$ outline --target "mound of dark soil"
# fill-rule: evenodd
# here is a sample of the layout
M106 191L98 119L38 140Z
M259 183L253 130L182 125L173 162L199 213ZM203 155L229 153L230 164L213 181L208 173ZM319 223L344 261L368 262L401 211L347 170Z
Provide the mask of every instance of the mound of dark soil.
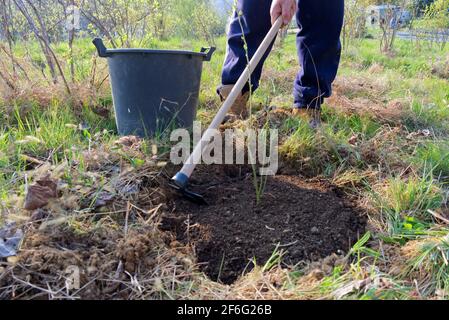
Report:
M196 250L197 257L202 269L211 279L230 284L245 272L252 269L254 258L258 265L264 265L272 256L276 248L285 251L283 262L290 265L295 265L302 261L311 261L326 257L334 253L347 252L364 231L366 222L351 203L343 198L337 190L318 182L306 182L299 177L287 176L278 176L268 178L262 200L258 203L251 173L233 170L234 179L229 178L229 172L224 174L210 173L200 173L193 182L193 190L206 196L210 206L198 206L178 197L172 201L173 213L166 217L162 225L163 230L174 232L180 242L193 245Z

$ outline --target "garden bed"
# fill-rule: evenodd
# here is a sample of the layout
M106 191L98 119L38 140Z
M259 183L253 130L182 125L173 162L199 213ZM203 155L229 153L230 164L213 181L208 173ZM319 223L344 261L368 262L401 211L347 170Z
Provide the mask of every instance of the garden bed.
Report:
M162 224L162 229L176 233L177 241L194 246L200 268L213 280L229 284L234 282L246 271L250 271L255 265L263 265L282 260L286 265L295 265L304 261L315 261L335 253L340 254L346 253L364 232L366 221L359 213L356 207L336 189L320 181L307 181L297 176L277 176L268 178L260 200L258 202L253 176L248 170L230 167L224 168L209 169L198 174L193 182L193 190L206 196L209 206L199 206L176 196L171 202L172 213L165 217Z

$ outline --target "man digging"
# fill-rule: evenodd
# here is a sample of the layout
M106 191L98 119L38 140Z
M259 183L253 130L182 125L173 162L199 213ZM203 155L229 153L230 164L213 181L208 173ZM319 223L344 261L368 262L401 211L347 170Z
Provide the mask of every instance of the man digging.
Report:
M335 79L339 65L341 53L340 33L342 29L344 13L344 0L237 0L237 8L229 27L227 52L222 72L222 84L217 90L221 100L225 100L247 65L248 60L245 45L246 40L249 59L253 56L274 22L279 16L283 17L284 25L288 25L296 13L296 20L300 31L297 35L297 46L299 61L301 67L295 80L293 93L294 101L292 114L309 122L312 128L318 128L321 123L321 106L325 98L330 97L332 92L332 84ZM249 99L250 91L254 92L258 88L264 63L272 48L273 43L251 76L251 91L248 83L231 109L228 121L248 118L249 114L247 103Z

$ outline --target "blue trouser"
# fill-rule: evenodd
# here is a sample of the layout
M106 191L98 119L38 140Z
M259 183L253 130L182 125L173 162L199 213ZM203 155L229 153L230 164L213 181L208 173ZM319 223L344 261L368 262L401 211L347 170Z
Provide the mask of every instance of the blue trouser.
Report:
M294 105L299 108L320 108L324 98L330 97L332 92L332 84L337 74L341 53L340 37L344 14L344 0L298 0L298 10L296 18L300 30L297 36L297 49L301 68L294 83ZM252 57L271 27L270 8L272 0L237 0L237 10L231 22L228 37L228 48L222 74L222 85L235 84L247 65L247 59L243 35L248 46L248 56ZM263 65L269 53L267 53L252 74L251 85L253 90L257 89L261 76ZM248 91L249 85L243 90ZM237 12L241 12L240 18Z

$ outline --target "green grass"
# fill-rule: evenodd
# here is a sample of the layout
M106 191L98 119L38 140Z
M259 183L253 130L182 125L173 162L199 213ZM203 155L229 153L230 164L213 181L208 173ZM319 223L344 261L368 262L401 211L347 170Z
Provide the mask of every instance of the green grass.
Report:
M449 146L447 142L443 140L441 141L427 141L422 143L417 149L413 156L413 160L421 168L423 168L423 170L432 171L443 180L446 181L449 179Z
M313 131L306 122L291 119L287 121L285 125L291 128L295 128L294 132L283 144L280 150L281 154L283 154L287 157L291 159L295 159L306 158L310 157L314 155L317 149L317 144L316 137Z
M44 162L48 160L52 164L57 165L65 161L82 160L82 151L88 149L95 135L107 131L110 126L110 121L105 121L94 114L89 110L85 110L80 118L75 115L70 106L56 103L43 110L36 105L22 117L18 106L14 112L13 125L2 128L3 132L0 136L0 195L5 199L11 191L9 180L26 170L26 163L23 159L23 155L34 157ZM93 126L82 130L78 127L82 121L86 121ZM109 144L112 137L108 134L102 136L102 143Z
M383 217L390 235L397 236L413 234L418 234L414 231L420 232L430 225L433 220L430 211L440 209L444 204L445 199L442 188L433 177L432 173L425 173L420 177L411 177L406 179L399 177L393 177L386 180L383 185L377 187L378 190L372 192L372 197L375 206L380 212Z

